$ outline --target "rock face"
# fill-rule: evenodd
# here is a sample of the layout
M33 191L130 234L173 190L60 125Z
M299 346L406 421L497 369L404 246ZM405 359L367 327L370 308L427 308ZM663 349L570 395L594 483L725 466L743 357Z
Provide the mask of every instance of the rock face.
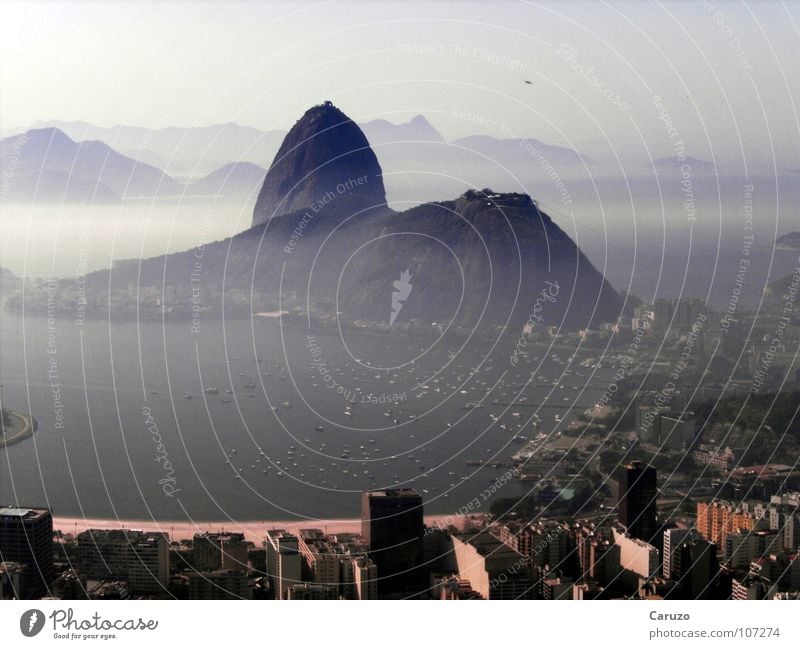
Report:
M496 193L487 189L469 192L454 200L420 205L404 212L381 216L369 223L348 225L339 236L349 247L337 257L347 260L340 265L333 264L328 274L337 284L321 276L311 280L312 295L327 296L337 293L339 316L352 321L388 322L391 317L389 297L397 291L395 283L405 273L410 274L411 290L395 322L453 322L467 329L508 324L516 332L530 319L535 325L563 325L568 329L581 329L616 320L622 313L622 299L573 242L528 195ZM335 247L338 241L332 236L326 247Z
M308 110L288 133L268 171L254 210L253 225L264 223L277 216L315 206L327 205L346 196L349 209L354 210L385 204L385 192L380 165L364 134L358 126L329 101Z

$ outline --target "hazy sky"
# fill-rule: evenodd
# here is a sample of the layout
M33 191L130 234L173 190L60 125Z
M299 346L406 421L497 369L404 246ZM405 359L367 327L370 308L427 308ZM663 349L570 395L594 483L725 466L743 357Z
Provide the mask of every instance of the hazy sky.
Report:
M692 156L765 167L775 156L779 169L800 167L800 80L800 7L793 2L745 3L411 2L361 2L277 3L156 2L120 3L2 3L0 19L0 127L7 129L50 119L83 120L107 127L119 123L152 127L200 125L231 121L264 129L287 129L308 106L329 98L359 122L379 117L399 122L422 112L448 139L479 132L502 136L530 136L600 155L670 155L681 139ZM671 133L662 122L668 117L674 124Z

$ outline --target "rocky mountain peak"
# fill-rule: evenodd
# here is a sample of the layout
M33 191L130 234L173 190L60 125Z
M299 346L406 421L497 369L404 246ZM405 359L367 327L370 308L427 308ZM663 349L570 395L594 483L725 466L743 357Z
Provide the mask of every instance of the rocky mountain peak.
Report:
M326 102L309 109L289 131L267 173L254 210L253 225L265 222L276 216L302 209L318 207L331 204L344 197L348 211L385 204L386 200L381 168L376 157L360 127L330 102Z

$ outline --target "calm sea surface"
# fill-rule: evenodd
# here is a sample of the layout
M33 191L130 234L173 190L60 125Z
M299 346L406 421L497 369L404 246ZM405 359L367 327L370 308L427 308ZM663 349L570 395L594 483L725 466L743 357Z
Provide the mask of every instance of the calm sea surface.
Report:
M426 513L452 512L462 507L508 469L472 466L473 461L507 461L519 447L517 436L558 429L557 415L566 419L594 403L608 384L611 369L594 370L548 356L512 368L506 342L492 349L494 341L448 338L419 341L398 336L309 331L281 325L276 318L203 321L199 333L192 333L190 322L88 322L79 327L70 321L2 314L0 381L6 406L34 414L40 425L35 437L0 451L0 501L50 505L61 516L218 520L229 518L243 520L357 516L360 490L410 484L424 493ZM511 480L497 495L522 494L522 484ZM483 401L485 407L469 409L466 404Z

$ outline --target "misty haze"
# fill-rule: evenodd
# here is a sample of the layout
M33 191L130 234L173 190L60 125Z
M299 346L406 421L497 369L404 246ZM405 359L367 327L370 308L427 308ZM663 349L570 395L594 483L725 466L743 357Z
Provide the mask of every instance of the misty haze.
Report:
M800 596L800 324L800 185L796 5L773 3L279 3L210 3L2 4L0 26L0 423L0 599L396 599L665 600L796 599ZM21 618L21 633L35 635L36 619Z

